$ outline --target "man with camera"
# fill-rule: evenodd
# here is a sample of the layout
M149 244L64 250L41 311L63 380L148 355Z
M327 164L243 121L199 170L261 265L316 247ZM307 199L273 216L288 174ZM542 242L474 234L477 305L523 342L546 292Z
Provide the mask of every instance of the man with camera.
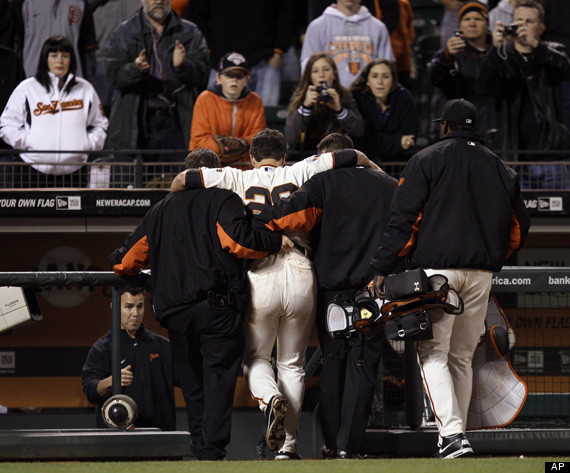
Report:
M476 105L478 110L477 130L481 137L487 141L486 133L489 129L492 122L491 113L492 98L480 93L477 86L477 78L483 58L492 45L491 37L488 32L488 10L486 5L475 1L465 3L458 11L458 28L453 35L447 40L446 47L438 52L429 64L429 71L432 82L443 94L445 100L457 98L463 98L470 101Z
M544 8L540 3L530 0L519 0L514 7L513 24L508 25L498 22L493 34L493 46L481 65L478 82L483 92L496 97L494 104L495 127L499 131L495 148L505 150L562 150L570 147L570 135L564 123L561 93L561 82L570 78L570 60L563 44L544 41L539 38L544 31ZM567 188L570 183L567 164L530 164L528 170L521 178L521 188ZM504 153L503 158L509 161L549 161L560 160L560 155L536 154L524 154L520 156Z

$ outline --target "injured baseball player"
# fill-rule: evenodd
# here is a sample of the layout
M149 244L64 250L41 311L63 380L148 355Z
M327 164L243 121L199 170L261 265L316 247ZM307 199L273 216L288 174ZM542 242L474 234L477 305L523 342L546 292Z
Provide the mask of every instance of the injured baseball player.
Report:
M248 270L251 301L245 325L246 341L244 356L244 373L252 397L257 400L267 419L266 441L270 449L276 451L276 460L300 459L297 450L298 428L305 388L304 379L304 367L305 353L314 327L316 296L316 281L312 264L307 255L310 250L308 236L300 231L290 236L297 246L285 255L266 257L252 263ZM337 167L360 165L377 168L362 152L350 149L314 156L290 166L284 166L287 153L287 143L283 134L276 130L267 129L259 131L253 138L250 151L253 170L242 170L234 168L186 170L174 179L171 190L176 191L198 187L215 187L234 190L253 213L258 213L296 190L315 174ZM275 344L277 355L277 377L270 361Z

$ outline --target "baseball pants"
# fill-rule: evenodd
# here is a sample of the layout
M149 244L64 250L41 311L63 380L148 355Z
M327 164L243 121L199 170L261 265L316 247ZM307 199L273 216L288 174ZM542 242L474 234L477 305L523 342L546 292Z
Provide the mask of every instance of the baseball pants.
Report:
M281 394L287 398L289 406L285 416L286 439L282 451L295 452L298 435L298 427L305 390L304 370L305 354L312 333L315 315L316 281L311 262L294 249L285 255L277 255L269 257L258 266L248 272L251 295L251 304L246 321L245 332L246 346L244 354L244 372L252 397L259 402L260 409L264 410L272 397ZM277 382L271 361L272 349L276 343L277 353Z
M473 269L454 269L452 270L426 270L427 275L441 274L448 278L450 286L458 292L464 302L464 313L459 315L446 314L441 308L430 311L434 339L417 342L417 352L424 383L432 405L441 438L465 431L467 415L472 391L472 358L483 331L492 280L492 272Z

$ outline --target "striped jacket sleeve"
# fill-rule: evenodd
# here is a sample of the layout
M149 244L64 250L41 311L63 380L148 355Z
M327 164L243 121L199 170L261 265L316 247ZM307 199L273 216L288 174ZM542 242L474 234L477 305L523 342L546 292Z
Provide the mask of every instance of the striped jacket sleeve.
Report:
M323 205L321 196L313 180L309 180L301 188L290 195L289 197L281 199L278 203L268 208L255 217L261 220L267 228L276 231L309 231L322 219Z
M281 245L281 235L256 224L251 213L245 206L236 194L232 194L226 200L220 210L216 226L219 240L222 248L240 258L255 259L264 257L270 254L279 252Z
M141 270L150 267L150 255L147 234L145 227L145 219L127 238L123 246L117 249L111 254L110 259L114 271L118 276L129 275L137 275Z

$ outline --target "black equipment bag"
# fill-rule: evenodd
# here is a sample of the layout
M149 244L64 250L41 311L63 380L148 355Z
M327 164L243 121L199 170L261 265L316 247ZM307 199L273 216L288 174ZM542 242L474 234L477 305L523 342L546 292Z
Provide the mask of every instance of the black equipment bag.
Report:
M386 322L384 329L386 338L392 340L406 340L410 341L427 340L433 338L431 319L427 310L419 309L421 310L397 316Z

